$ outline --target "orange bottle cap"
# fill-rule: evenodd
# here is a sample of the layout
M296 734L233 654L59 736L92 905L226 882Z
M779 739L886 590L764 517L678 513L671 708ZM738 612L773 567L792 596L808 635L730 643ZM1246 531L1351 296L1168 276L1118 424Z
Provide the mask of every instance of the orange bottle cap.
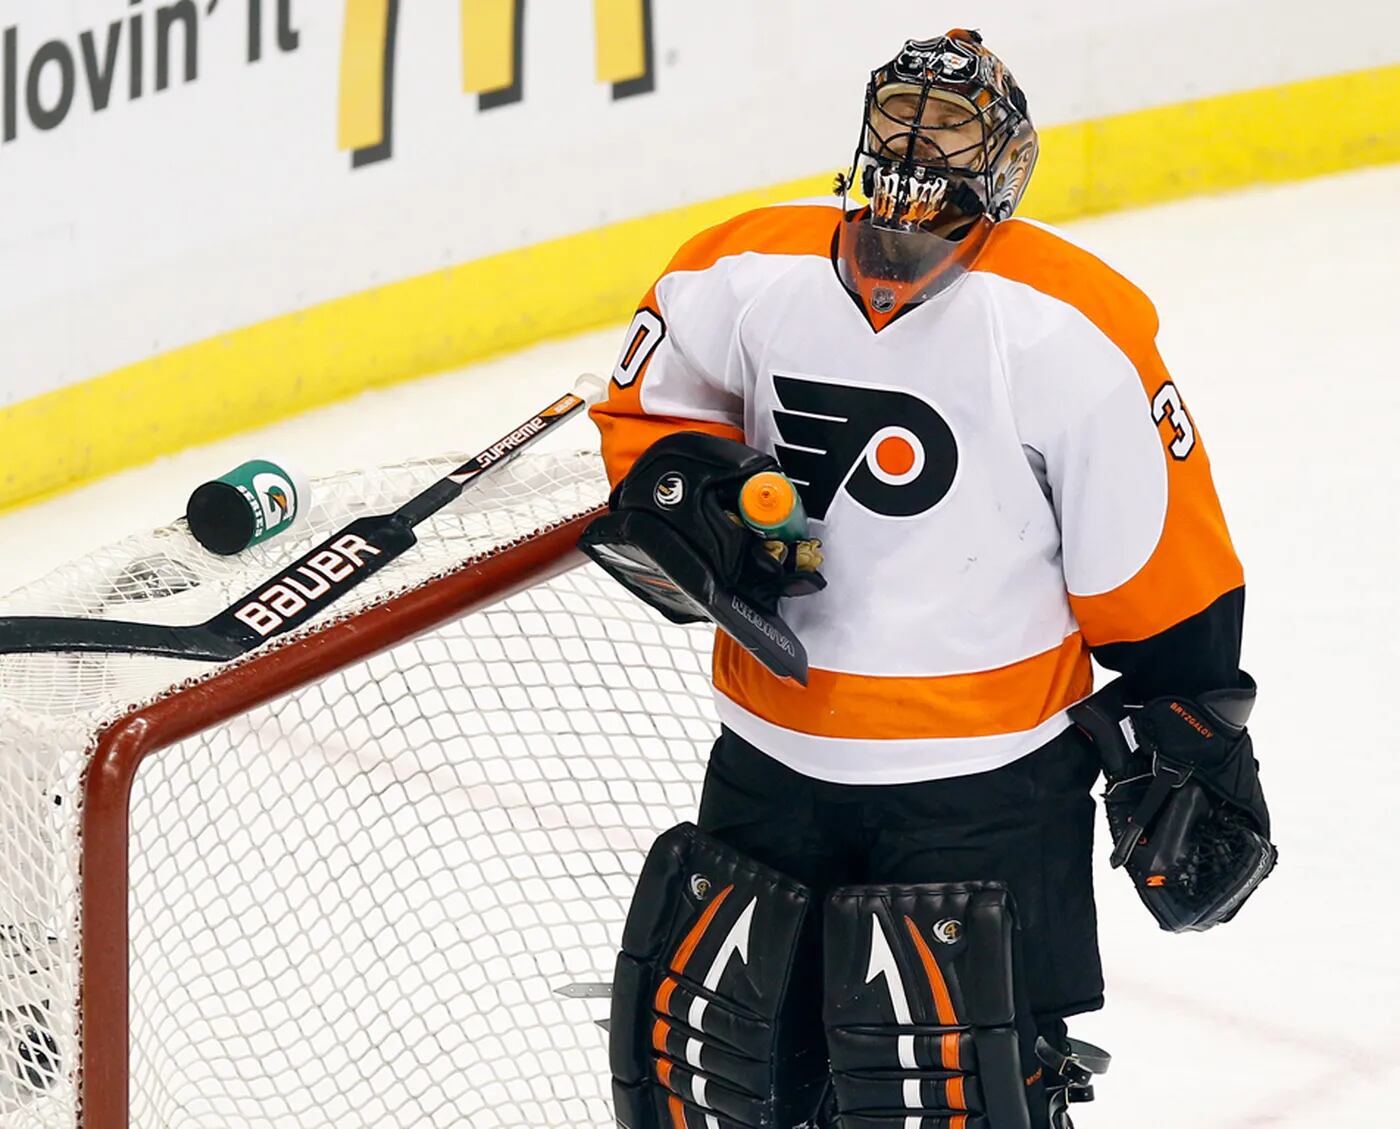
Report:
M746 481L741 490L739 502L745 518L756 525L767 527L778 527L791 516L797 504L797 495L794 487L783 475L770 471L757 473Z

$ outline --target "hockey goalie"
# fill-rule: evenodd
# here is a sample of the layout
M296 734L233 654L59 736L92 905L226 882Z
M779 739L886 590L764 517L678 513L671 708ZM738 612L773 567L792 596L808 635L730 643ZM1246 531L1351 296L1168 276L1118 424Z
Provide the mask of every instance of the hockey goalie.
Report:
M604 401L593 409L613 489L610 510L584 540L592 556L672 619L701 618L717 592L789 627L811 658L805 679L780 677L755 644L718 632L713 671L720 721L696 820L662 834L639 876L615 972L610 1043L617 1122L628 1129L829 1126L857 1129L1066 1129L1108 1055L1069 1037L1065 1020L1103 1004L1091 865L1093 786L1102 771L1113 855L1163 929L1203 929L1230 919L1275 863L1268 817L1246 724L1256 690L1239 666L1244 586L1198 429L1155 346L1157 315L1144 293L1062 234L1013 216L1036 163L1038 144L1024 93L976 32L960 30L906 46L870 76L856 155L834 198L758 209L704 232L685 245L640 303ZM791 544L756 532L735 516L744 482L777 471L796 487L811 525ZM1093 695L1090 655L1120 677Z

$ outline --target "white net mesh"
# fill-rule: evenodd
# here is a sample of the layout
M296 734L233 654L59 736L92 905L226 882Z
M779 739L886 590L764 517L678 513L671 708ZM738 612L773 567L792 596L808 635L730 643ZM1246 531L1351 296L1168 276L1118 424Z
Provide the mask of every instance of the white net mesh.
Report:
M604 1001L561 994L561 989L608 980L632 883L655 831L693 814L705 749L716 731L707 688L709 632L670 627L593 569L579 568L155 754L137 774L131 828L131 1124L146 1129L193 1126L609 1126ZM203 663L86 656L0 656L0 1127L76 1125L81 779L94 737L107 722L210 672ZM359 513L387 511L451 467L451 459L319 482L311 527L226 562L205 555L180 525L130 540L67 568L0 603L0 613L99 614L161 622L196 622L221 609L276 567ZM419 528L421 546L326 616L339 619L592 509L606 488L595 456L521 458L493 483Z

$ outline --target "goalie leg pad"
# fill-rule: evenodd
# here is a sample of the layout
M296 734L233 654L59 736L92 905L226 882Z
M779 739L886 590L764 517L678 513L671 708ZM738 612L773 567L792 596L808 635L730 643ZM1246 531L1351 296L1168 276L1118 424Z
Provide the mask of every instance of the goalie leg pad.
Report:
M965 882L900 886L890 885L842 887L829 896L825 916L825 1021L841 1129L1027 1129L1044 1124L1045 1096L1034 1058L1030 1016L1015 987L1013 940L1016 928L1011 894L1001 882Z
M812 1116L828 1077L820 1017L820 965L815 948L820 939L809 923L810 894L806 887L750 859L685 823L661 835L652 847L636 888L615 970L610 1027L610 1057L617 1122L626 1129L759 1129L796 1124Z

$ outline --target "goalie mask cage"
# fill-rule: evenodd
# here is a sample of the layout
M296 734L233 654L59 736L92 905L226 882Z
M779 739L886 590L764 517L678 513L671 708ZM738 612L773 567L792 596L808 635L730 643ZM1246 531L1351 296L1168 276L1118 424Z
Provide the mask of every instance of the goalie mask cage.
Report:
M464 1126L507 1129L612 1125L602 1001L585 986L608 981L632 885L653 835L694 812L706 749L717 731L707 685L710 632L668 625L579 557L573 543L607 492L597 455L523 456L418 529L421 544L296 633L229 666L125 655L0 655L0 1129ZM0 602L0 614L89 615L167 623L199 623L352 518L391 509L457 464L447 458L319 481L308 525L232 559L211 558L180 525L136 536L64 568Z

